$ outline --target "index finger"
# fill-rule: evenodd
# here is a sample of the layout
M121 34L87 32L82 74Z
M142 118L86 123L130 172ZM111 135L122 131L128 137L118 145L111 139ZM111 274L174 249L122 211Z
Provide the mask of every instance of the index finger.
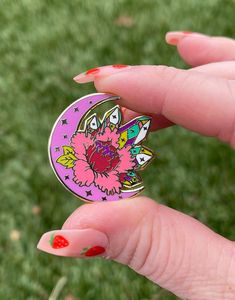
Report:
M95 78L94 83L98 91L114 93L122 97L120 104L132 110L139 112L145 111L147 113L161 114L169 120L190 130L200 133L204 135L217 137L221 140L229 143L235 148L235 85L234 81L216 77L190 70L182 70L170 67L162 66L135 66L109 76Z

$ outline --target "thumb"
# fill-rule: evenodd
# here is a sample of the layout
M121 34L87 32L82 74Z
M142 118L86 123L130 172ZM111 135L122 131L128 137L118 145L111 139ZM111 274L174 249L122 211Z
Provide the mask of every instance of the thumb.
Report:
M139 197L126 201L88 204L80 207L66 221L62 229L45 233L39 241L38 248L46 252L57 255L77 257L81 258L100 255L114 260L129 266L137 272L141 274L180 297L190 299L230 299L234 298L234 292L227 284L234 284L235 276L234 246L232 242L218 235L194 219L167 207L160 205L145 197Z

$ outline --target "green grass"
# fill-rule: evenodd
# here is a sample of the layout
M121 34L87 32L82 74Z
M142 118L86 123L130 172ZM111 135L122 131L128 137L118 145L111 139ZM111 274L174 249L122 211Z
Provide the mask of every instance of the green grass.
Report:
M0 106L0 155L1 159L0 178L0 233L0 299L35 300L48 298L53 288L61 277L66 277L67 281L58 298L68 300L68 295L72 295L76 300L118 300L139 300L178 299L127 268L110 261L97 260L85 261L54 257L36 250L37 241L43 232L60 227L67 217L81 202L77 200L61 186L50 168L47 155L47 143L52 125L61 111L75 99L95 91L91 83L80 87L72 81L72 77L82 71L95 66L118 63L129 64L163 64L185 67L178 57L174 47L167 46L164 42L164 33L169 30L184 30L199 31L214 35L234 35L234 19L235 1L215 0L200 1L196 0L184 1L128 0L70 1L54 0L48 1L36 0L12 1L0 1L0 89L1 93ZM203 138L179 128L175 127L153 134L150 138L150 146L158 151L160 155L144 174L147 195L174 208L194 216L228 238L234 239L235 191L235 176L234 172L235 156L231 149L215 140ZM134 20L132 26L117 25L115 21L121 16L127 16ZM20 239L14 241L10 238L11 232L15 229L21 233ZM32 213L33 206L40 206L42 212L36 215Z

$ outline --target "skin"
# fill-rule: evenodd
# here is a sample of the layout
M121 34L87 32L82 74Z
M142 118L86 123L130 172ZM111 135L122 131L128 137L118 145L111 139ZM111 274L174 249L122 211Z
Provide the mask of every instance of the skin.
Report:
M146 197L139 197L127 201L87 204L77 209L67 220L63 226L65 230L91 228L106 234L109 242L105 253L109 258L129 266L137 272L183 299L201 300L214 299L235 299L235 247L234 242L224 238L193 218L160 204ZM96 78L94 82L96 89L100 92L109 92L122 96L122 105L127 108L125 115L127 119L140 113L150 113L161 117L161 122L152 129L164 128L176 124L185 128L203 135L214 137L235 147L235 40L220 37L216 38L193 34L188 34L174 41L180 56L194 68L187 70L182 70L171 67L161 66L137 66L109 76ZM166 37L167 42L175 36L168 33Z

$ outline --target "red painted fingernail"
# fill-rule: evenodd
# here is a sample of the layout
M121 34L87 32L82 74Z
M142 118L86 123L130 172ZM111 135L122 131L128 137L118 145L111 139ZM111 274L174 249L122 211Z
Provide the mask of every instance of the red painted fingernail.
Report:
M61 256L76 257L80 258L96 256L100 255L105 253L108 245L108 240L107 236L103 233L97 230L93 229L77 229L65 230L61 230L51 231L44 234L41 238L37 246L41 250L48 253L55 255ZM89 245L89 247L86 246Z
M87 75L93 74L93 75L98 73L99 72L99 68L93 68L88 70L84 73Z
M105 248L101 246L94 246L92 247L88 247L83 249L80 253L80 255L83 255L87 257L91 257L99 255L104 253L105 252Z
M206 35L194 32L188 31L172 31L167 33L165 39L168 44L172 45L176 45L183 39L189 36L196 37L209 37Z
M112 65L112 67L117 68L124 68L128 67L128 65L120 64L116 64Z
M112 75L118 72L124 71L125 70L131 68L131 66L122 64L116 64L112 65L93 68L88 70L85 72L80 74L73 78L76 82L81 83L85 83L94 81L97 78L99 78Z
M180 41L179 40L178 38L171 37L173 38L171 38L167 40L168 44L174 45L178 45L176 44Z

